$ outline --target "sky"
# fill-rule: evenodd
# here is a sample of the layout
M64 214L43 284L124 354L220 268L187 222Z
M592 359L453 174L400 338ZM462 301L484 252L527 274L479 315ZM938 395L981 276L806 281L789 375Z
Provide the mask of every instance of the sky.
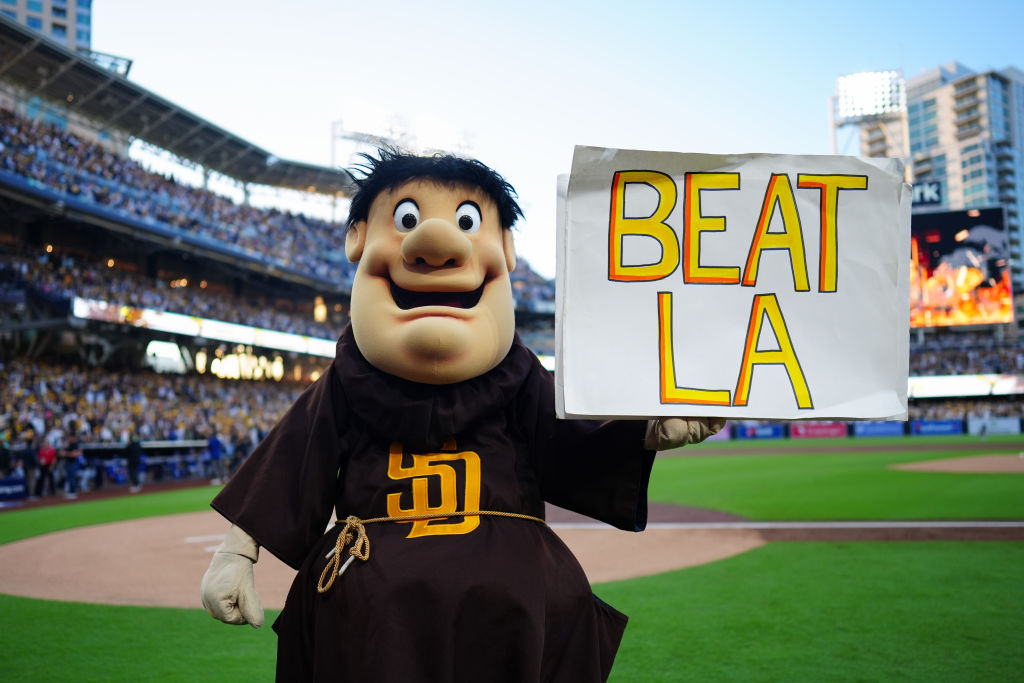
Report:
M907 77L955 60L977 71L1015 66L1024 69L1024 4L1016 0L805 2L709 2L632 0L628 3L520 0L516 2L324 0L179 0L157 3L134 0L93 0L92 49L132 59L131 80L282 158L324 165L347 165L350 148L332 141L335 128L381 134L403 128L414 133L418 144L439 147L469 141L469 153L500 172L516 189L526 216L515 232L518 254L543 276L555 277L555 200L557 175L569 172L575 145L683 152L831 154L830 102L838 75L899 68ZM840 154L858 154L856 141L849 130L838 137Z

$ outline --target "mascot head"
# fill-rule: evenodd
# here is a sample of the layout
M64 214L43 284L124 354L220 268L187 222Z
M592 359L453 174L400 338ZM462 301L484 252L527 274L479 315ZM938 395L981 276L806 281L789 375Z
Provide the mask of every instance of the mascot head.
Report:
M497 365L509 351L516 330L510 275L516 264L511 226L522 213L512 187L496 172L479 162L448 155L421 157L382 149L377 158L364 155L363 177L356 180L359 189L351 204L346 239L346 257L358 263L352 289L351 306L352 331L360 352L378 369L411 381L430 384L450 384L482 375Z

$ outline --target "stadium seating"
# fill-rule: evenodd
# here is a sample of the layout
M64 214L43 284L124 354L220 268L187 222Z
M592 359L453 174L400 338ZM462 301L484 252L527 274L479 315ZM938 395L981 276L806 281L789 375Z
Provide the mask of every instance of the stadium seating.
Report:
M28 310L33 296L64 312L74 296L123 306L146 308L334 340L347 320L342 303L323 324L312 319L312 296L275 298L272 278L258 293L233 291L228 280L173 281L142 274L138 264L109 263L98 254L57 244L46 246L0 232L0 314L10 327L0 330L0 441L13 451L37 448L44 438L58 446L72 438L95 445L123 445L131 436L154 442L202 442L215 430L233 451L247 452L304 389L298 382L234 381L194 375L172 375L133 371L115 365L84 367L49 357L20 357L2 343L15 327L30 329L39 312ZM344 227L338 224L272 209L257 209L144 169L140 164L52 124L29 121L0 108L0 181L25 183L107 211L125 221L202 240L223 250L245 255L253 264L267 263L304 274L310 280L346 287L354 271L340 248ZM1024 354L1016 340L999 340L988 331L962 333L930 330L911 334L910 375L1024 374ZM523 259L511 277L517 305L517 328L523 340L539 354L554 355L554 283L534 273ZM966 420L970 418L1021 417L1024 407L1020 397L981 399L951 398L910 401L910 420ZM193 462L173 476L200 476L206 473Z

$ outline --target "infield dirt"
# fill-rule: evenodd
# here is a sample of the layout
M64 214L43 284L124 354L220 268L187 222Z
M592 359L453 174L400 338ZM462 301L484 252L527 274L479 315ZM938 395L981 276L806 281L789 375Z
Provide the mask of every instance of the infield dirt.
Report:
M0 546L0 592L27 597L81 602L194 608L200 606L199 583L227 528L227 522L212 510L99 525L52 533ZM558 508L548 507L548 521L581 562L590 580L596 583L664 572L720 560L777 541L942 540L1024 540L1024 526L938 524L919 526L901 524L827 527L780 526L776 528L750 528L742 518L713 510L654 503L649 506L649 529L639 534L619 531ZM1003 453L914 463L898 467L925 471L1024 473L1024 456ZM281 608L295 571L264 551L255 567L257 587L266 608ZM84 500L124 494L116 489L82 495ZM746 448L718 452L724 456L746 453ZM37 502L25 507L35 507L46 502Z

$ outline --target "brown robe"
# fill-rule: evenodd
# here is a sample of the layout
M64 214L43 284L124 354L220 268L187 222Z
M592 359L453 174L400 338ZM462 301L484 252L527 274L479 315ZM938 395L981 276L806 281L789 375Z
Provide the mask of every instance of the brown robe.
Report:
M334 509L339 519L490 510L544 517L544 500L634 532L646 526L646 490L654 453L643 449L644 423L555 420L553 379L517 337L507 357L488 374L461 383L438 386L413 383L378 371L365 360L346 328L329 371L304 392L211 505L277 557L299 570L275 629L279 635L277 680L445 682L604 681L608 676L627 618L595 597L580 566L563 542L545 524L516 518L460 514L418 522L383 522L366 525L371 555L365 563L357 559L326 593L316 590L341 526L324 531Z

